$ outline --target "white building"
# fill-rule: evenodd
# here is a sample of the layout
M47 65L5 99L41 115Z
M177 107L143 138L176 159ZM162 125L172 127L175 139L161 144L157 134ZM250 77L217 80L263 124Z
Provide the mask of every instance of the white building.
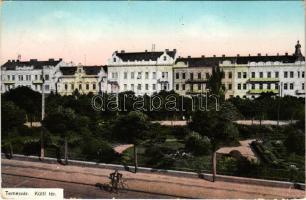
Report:
M13 88L21 86L26 86L37 92L41 92L43 80L44 80L44 88L45 93L56 92L55 82L56 83L58 78L57 74L60 66L65 65L61 58L58 60L50 59L46 61L39 61L35 59L32 59L28 61L12 60L8 60L1 68L1 94Z
M169 51L167 48L165 51L151 52L147 51L141 52L127 52L129 53L123 51L119 52L115 51L112 56L108 61L108 80L107 93L115 93L127 91L134 91L136 95L142 95L146 94L150 95L154 93L162 90L166 90L168 91L173 89L173 72L172 68L176 59L176 49Z

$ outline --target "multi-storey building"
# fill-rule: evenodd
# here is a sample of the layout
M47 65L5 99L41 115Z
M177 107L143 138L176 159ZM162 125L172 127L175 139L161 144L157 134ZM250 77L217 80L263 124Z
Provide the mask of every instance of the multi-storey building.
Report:
M136 95L142 95L146 94L150 95L156 92L163 90L173 90L173 72L172 68L174 63L176 59L176 49L171 51L167 49L164 51L153 51L135 52L115 51L112 56L108 61L108 81L107 92L111 93L115 93L127 91L134 91Z
M97 94L101 92L106 91L107 81L106 67L100 66L85 66L79 65L77 66L66 66L60 67L60 75L56 84L57 92L61 95L69 95L73 94L73 92L77 91L81 94L86 94L90 93Z
M258 54L257 56L242 56L238 55L234 57L226 57L224 54L221 58L215 56L211 57L191 58L178 58L174 67L174 74L185 73L186 75L192 73L210 73L213 66L219 66L224 71L224 75L222 82L225 88L225 97L228 98L235 96L253 98L257 97L264 92L271 92L281 96L290 95L300 97L305 97L305 59L301 52L301 46L298 41L295 47L295 52L290 56L287 52L284 56L279 54L272 56ZM202 89L207 80L202 80L202 76L200 75L201 81L193 80L191 84L199 84L200 81L202 85L198 85L198 89L191 85L186 76L183 81L178 74L178 79L174 78L175 91L180 94L186 95L199 92L199 88ZM188 81L189 86L186 85Z
M56 92L55 84L57 81L58 76L56 74L60 66L65 65L61 58L58 60L50 59L46 61L39 61L35 59L32 59L28 61L12 60L8 60L1 68L1 92L3 93L13 88L20 86L26 86L36 91L41 92L42 90L42 85L44 85L44 89L45 93Z

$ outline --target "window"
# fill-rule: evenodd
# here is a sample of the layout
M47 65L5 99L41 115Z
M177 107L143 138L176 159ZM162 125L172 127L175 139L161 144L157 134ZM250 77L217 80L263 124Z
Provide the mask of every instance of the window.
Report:
M279 72L277 72L279 71L275 72L275 78L279 78Z
M228 84L228 90L232 90L232 84Z
M302 83L302 90L304 90L304 83Z
M231 79L232 77L232 72L228 72L228 78ZM208 74L208 73L207 72L207 74ZM206 77L207 79L207 76Z
M127 84L124 84L124 91L127 91Z
M238 78L241 78L241 72L238 72Z
M241 90L241 84L238 84L237 87L238 90Z
M294 72L292 71L290 71L290 78L293 78L294 76Z
M263 90L261 89L263 89L263 84L261 82L259 85L259 89Z
M224 79L225 78L225 74L222 70L222 79Z
M156 90L156 84L153 84L152 86L153 90Z
M37 85L35 85L35 90L37 90Z
M294 88L294 84L292 83L290 83L290 90L293 90Z
M255 88L255 84L252 84L251 87L254 91Z
M71 84L71 90L74 90L74 84Z
M286 70L284 73L284 78L288 78L288 72Z
M179 73L176 73L176 79L179 79Z
M82 71L81 67L78 71L78 73L81 73Z
M179 90L179 84L176 84L176 90Z
M275 86L275 90L276 88L278 91L279 86L276 82Z
M190 80L193 80L193 73L190 73Z
M268 82L267 87L267 89L271 89L271 86Z
M131 84L131 90L134 91L135 90L134 85L135 84Z
M19 77L18 75L19 81L23 81L23 75L19 75Z
M45 80L49 80L49 75L47 73L45 76Z
M198 90L201 90L201 84L198 84Z
M10 80L10 75L7 75L7 80Z
M127 79L128 73L126 72L124 72L124 79Z
M300 78L300 71L298 71L298 78Z
M193 91L193 85L191 83L190 87L190 91Z
M38 78L37 74L36 76L35 74L35 80L39 79Z
M50 87L49 89L49 85L45 85L45 90L48 91L49 91Z
M69 89L68 88L67 84L64 85L65 90Z
M153 72L153 79L156 79L156 72Z
M271 72L267 72L267 78L271 78Z
M284 83L284 90L287 90L288 88L288 87L287 83Z
M149 72L145 72L145 79L149 79Z
M260 78L263 78L263 72L260 72Z
M145 89L148 90L149 90L149 85L147 84L145 84Z
M251 78L255 78L255 72L252 72L251 76L253 77Z
M166 78L167 80L168 76L168 72L162 72L162 78Z
M185 84L182 84L182 90L185 90Z
M137 79L141 79L142 77L142 72L138 72L137 77Z
M167 59L166 55L165 57L164 55L163 60L166 61Z
M247 78L247 73L245 72L243 72L243 78Z
M96 90L96 84L94 82L92 86L93 90Z
M15 78L15 75L12 75L12 79L14 82Z
M113 58L113 62L116 62L116 58Z
M247 85L245 84L243 84L243 89L246 90L247 89Z
M133 72L131 72L131 79L135 79L134 78L135 73Z
M304 70L302 73L302 78L304 78Z
M182 79L185 79L186 77L186 73L182 73Z
M89 90L89 84L87 82L86 86L86 90Z
M26 79L28 82L31 78L31 76L30 75L26 75Z
M201 73L198 73L198 79L201 79Z
M82 90L82 84L79 84L79 90Z
M137 86L137 90L141 90L141 84L138 84Z
M112 78L117 79L118 77L118 73L116 72L112 72Z

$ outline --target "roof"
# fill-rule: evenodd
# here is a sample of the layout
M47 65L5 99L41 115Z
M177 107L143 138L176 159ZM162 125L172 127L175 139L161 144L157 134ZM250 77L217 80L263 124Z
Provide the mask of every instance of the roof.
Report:
M83 69L86 75L98 75L101 70L102 66L83 66Z
M283 55L267 56L263 56L257 55L259 56L242 56L228 57L224 56L220 57L193 57L181 58L177 58L176 63L181 62L185 62L183 63L188 64L188 67L211 67L219 65L219 63L225 61L225 60L229 60L233 63L242 64L247 64L250 62L265 62L269 61L273 62L277 61L285 63L293 63L298 59L297 56L293 55ZM302 61L305 61L305 57L303 57Z
M36 69L42 69L43 66L55 66L63 60L61 59L58 60L50 59L46 61L39 61L36 59L31 59L28 61L12 60L8 60L4 65L3 63L2 68L6 68L6 70L15 70L17 66L22 67L26 66L29 67L33 66L35 70Z
M67 66L63 67L60 67L60 71L61 71L63 75L74 75L77 69L77 67L75 66L70 67L69 65L69 67Z
M143 61L141 60L147 61L151 60L152 61L157 61L157 59L165 52L161 51L146 51L144 52L115 52L116 55L121 59L126 62L127 61ZM172 58L174 58L176 53L176 52L175 48L173 51L165 50L166 54L170 56Z

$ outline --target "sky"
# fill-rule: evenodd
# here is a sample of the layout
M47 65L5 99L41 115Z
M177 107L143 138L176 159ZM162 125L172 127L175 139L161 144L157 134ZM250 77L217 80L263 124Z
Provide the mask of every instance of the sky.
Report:
M0 12L0 62L3 63L9 59L16 59L19 53L22 61L32 58L36 58L40 60L45 60L49 58L62 58L68 62L80 63L88 65L105 65L114 51L124 50L128 52L151 50L154 43L156 51L167 49L177 49L178 56L191 56L234 55L276 54L293 53L296 42L300 40L303 52L305 43L304 32L304 3L300 1L273 1L267 2L259 1L245 2L247 1L221 2L197 1L193 2L153 1L149 2L129 1L108 2L104 1L80 1L76 2L50 1L45 2L41 1L6 1L1 3Z

